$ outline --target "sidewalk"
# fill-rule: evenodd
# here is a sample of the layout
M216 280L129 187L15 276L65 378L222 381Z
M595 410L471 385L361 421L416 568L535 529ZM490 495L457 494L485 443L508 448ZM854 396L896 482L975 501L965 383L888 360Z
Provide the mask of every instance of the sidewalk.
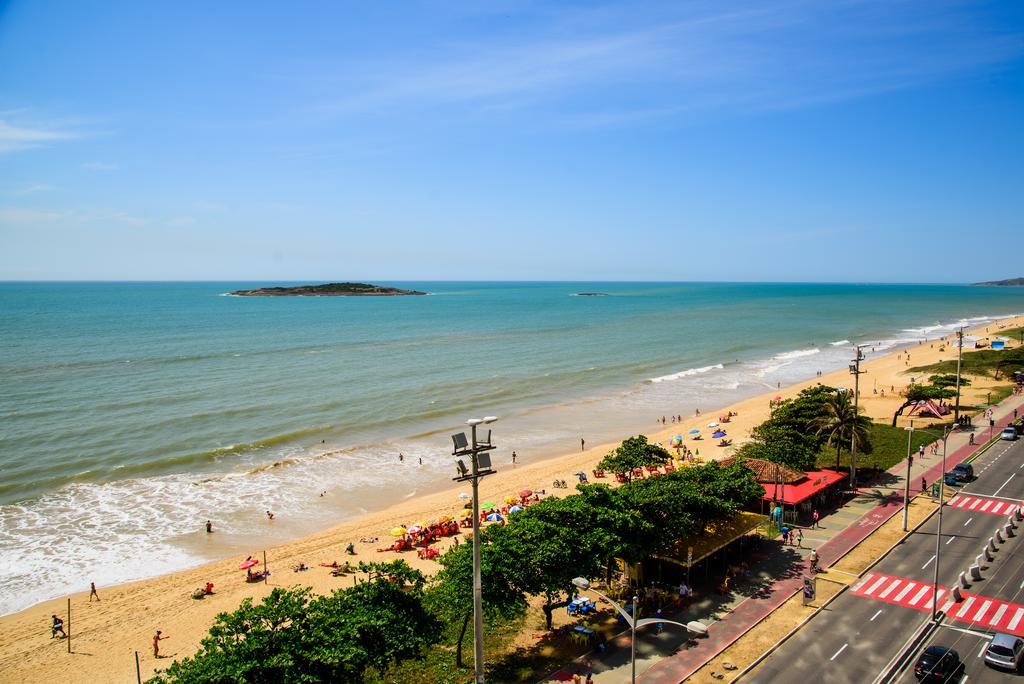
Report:
M645 682L681 682L800 590L806 566L805 558L811 548L817 548L821 565L828 568L902 509L906 465L904 461L888 471L884 485L859 488L854 498L832 513L822 518L820 528L804 530L803 547L784 546L778 541L766 542L774 546L752 570L752 577L728 596L704 596L679 614L665 614L665 618L684 622L699 619L709 626L708 637L688 642L682 629L667 625L665 631L658 635L649 627L637 642L636 668L638 680ZM595 653L588 653L543 681L570 681L573 672L585 672L591 662L594 682L611 684L630 681L630 634L626 631L609 641L609 652L599 660ZM923 475L929 485L943 475L941 444L939 454L915 458L911 473L911 496L921 492L920 482ZM946 468L950 469L984 446L984 442L968 445L969 433L954 433L948 440ZM993 410L996 423L993 436L1013 419L1013 408L1020 408L1024 399L1011 396ZM981 440L987 439L989 426L985 425L974 430Z

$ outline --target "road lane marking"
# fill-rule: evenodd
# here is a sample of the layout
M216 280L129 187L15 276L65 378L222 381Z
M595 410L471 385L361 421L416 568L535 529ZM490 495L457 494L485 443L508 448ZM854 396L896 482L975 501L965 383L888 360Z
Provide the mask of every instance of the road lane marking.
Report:
M875 581L865 592L864 590L864 595L870 595L876 590L889 578L884 576Z
M993 503L991 500L987 500L980 508L979 511L983 512L987 510L992 504Z
M848 644L849 643L844 643L839 649L830 659L830 661L833 661L837 657L847 648Z
M923 586L920 590L909 602L911 606L915 605L923 598L925 594L932 590L930 586Z
M987 645L987 643L983 641L981 644L979 651L976 657L980 658L984 653L986 649Z
M923 570L933 561L934 561L936 557L937 556L933 554L929 560L920 568Z
M993 496L998 496L999 492L1014 478L1016 474L1011 474L1009 478L1001 485L999 489L997 489Z
M880 609L870 618L869 622L875 620L883 611L884 610Z
M1001 619L1008 608L1010 604L1003 603L998 609L995 613L993 617L989 621L989 625L994 625L998 624Z
M993 507L990 512L994 514L1001 514L1001 509L1003 509L1004 505L1009 505L1004 502L998 502Z
M973 620L975 622L980 622L983 616L992 604L992 600L985 600L979 609L975 614Z
M947 545L953 541L957 537L954 535L952 535L947 541L945 544Z
M957 618L963 617L975 601L975 597L968 597L960 609L955 616Z
M1022 617L1024 617L1024 608L1018 608L1013 617L1008 624L1007 627L1010 631L1015 630L1020 622Z
M897 587L902 584L902 580L897 579L892 582L883 592L879 594L879 598L885 598Z
M969 510L973 510L980 504L982 500L980 499L975 499L968 508Z
M969 518L963 525L965 527L972 522L973 518L973 517Z
M904 597L917 586L915 582L909 582L907 586L902 589L894 598L894 601L898 602L903 600Z

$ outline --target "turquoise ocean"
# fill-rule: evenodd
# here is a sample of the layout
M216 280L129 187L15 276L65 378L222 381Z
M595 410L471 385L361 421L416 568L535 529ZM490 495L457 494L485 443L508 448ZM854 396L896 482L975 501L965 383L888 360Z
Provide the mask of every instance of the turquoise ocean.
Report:
M0 283L0 613L11 612L48 597L161 573L277 543L451 482L450 437L468 417L495 414L496 464L506 468L512 449L525 462L576 449L582 436L592 444L653 428L655 416L712 408L846 365L854 343L872 342L876 353L1024 310L1024 289L946 285L654 283L520 283L392 282L383 284L426 291L430 296L367 298L242 298L225 293L269 282L209 283ZM219 532L208 539L201 526L212 518ZM268 508L278 516L271 526L262 513Z

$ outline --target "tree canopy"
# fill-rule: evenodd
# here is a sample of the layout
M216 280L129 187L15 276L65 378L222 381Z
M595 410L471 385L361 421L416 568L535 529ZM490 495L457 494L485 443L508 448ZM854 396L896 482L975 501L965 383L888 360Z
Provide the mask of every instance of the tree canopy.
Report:
M404 591L398 583L381 578L315 598L309 588L293 589L276 588L257 605L247 597L234 612L219 614L196 655L176 662L152 679L150 683L179 684L233 682L271 683L286 682L363 682L368 668L383 672L394 662L417 657L423 647L436 642L440 635L440 622L423 609L419 591Z
M642 434L625 440L613 451L607 454L597 466L598 468L626 475L627 480L632 480L632 469L651 465L659 465L666 462L671 458L669 452L659 445L649 443L647 437Z

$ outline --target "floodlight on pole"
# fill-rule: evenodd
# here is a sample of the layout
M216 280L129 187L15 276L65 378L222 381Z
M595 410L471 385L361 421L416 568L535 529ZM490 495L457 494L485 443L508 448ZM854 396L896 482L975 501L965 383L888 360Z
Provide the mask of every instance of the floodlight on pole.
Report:
M479 537L480 523L478 482L480 478L493 473L488 452L496 447L490 443L489 432L486 443L480 443L477 438L477 425L497 421L497 416L488 416L483 418L470 418L465 423L471 427L471 441L467 442L464 432L452 436L455 456L469 456L471 461L471 470L462 459L456 459L457 476L452 479L459 481L472 481L472 532L473 593L474 643L474 681L478 684L484 684L484 670L482 592L481 566Z

